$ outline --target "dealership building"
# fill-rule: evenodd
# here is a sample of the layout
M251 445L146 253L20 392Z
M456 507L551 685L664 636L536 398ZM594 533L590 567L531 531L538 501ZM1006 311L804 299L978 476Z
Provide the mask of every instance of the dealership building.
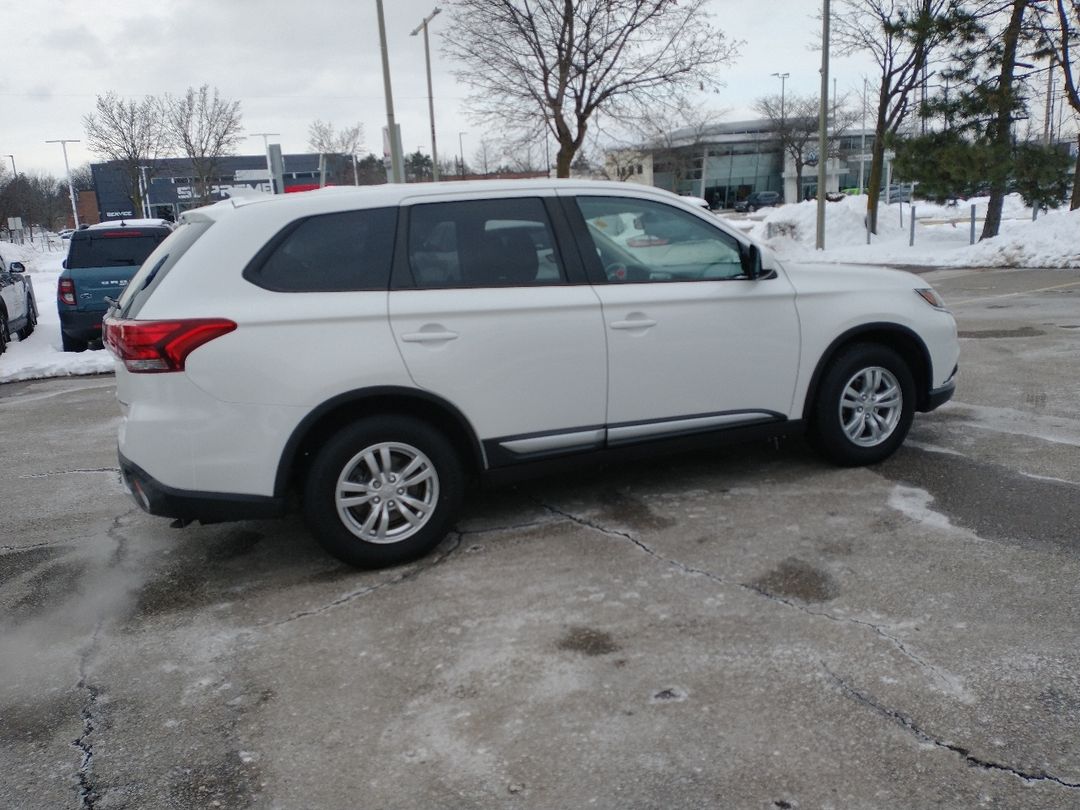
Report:
M200 197L196 187L195 172L188 158L164 158L143 169L143 182L147 189L150 216L176 220L183 211L206 204ZM217 176L211 179L207 192L210 203L224 199L237 190L270 190L266 155L226 156L217 159ZM119 160L91 165L100 221L143 217L144 211L136 211L124 166ZM285 192L311 190L320 184L320 154L283 154Z

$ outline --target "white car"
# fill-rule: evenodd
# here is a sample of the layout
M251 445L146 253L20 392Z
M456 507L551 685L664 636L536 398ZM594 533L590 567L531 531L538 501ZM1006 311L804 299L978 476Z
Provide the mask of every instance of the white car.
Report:
M37 323L38 310L32 283L22 263L17 261L6 263L0 256L0 353L4 352L13 335L24 341L33 332Z
M185 523L283 515L289 492L298 491L308 525L327 550L352 564L371 567L399 563L431 550L453 526L468 476L562 456L607 453L689 437L696 446L706 434L724 441L808 432L828 457L841 464L870 464L886 458L902 443L916 411L930 411L952 397L959 348L954 319L934 291L915 275L882 269L787 265L692 202L653 188L599 182L532 180L341 188L285 196L227 201L185 213L177 230L149 256L105 321L105 341L117 358L120 465L127 485L143 509Z

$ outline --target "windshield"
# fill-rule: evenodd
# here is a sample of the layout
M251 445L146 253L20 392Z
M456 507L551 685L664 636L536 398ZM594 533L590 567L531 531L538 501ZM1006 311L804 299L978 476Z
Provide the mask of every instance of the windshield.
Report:
M72 239L66 267L70 269L124 266L139 266L168 235L169 231L162 229L139 229L133 228L79 233Z

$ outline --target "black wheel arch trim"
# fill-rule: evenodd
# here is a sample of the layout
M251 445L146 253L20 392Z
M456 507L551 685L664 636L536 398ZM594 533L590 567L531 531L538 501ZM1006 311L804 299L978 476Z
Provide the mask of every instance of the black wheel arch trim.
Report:
M274 496L280 498L286 495L297 460L304 442L321 420L340 408L351 404L360 405L371 400L391 398L413 400L427 407L434 407L454 422L466 438L473 457L462 461L472 461L478 470L482 470L486 467L483 448L472 426L460 409L443 398L429 392L404 386L374 386L341 393L323 402L308 413L296 426L283 448L275 479Z
M933 365L930 353L921 337L914 330L900 324L889 322L872 322L853 327L842 333L833 340L819 358L812 374L803 405L802 419L808 419L813 410L821 380L828 366L843 345L854 342L861 336L876 333L895 333L912 342L917 348L923 361L926 373L926 378L923 385L919 385L917 370L911 369L912 374L916 379L916 410L922 410L928 401L933 380Z

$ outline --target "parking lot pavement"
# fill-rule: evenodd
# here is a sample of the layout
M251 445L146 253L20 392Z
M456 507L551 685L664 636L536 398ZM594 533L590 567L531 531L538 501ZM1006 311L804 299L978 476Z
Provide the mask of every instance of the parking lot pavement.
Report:
M382 572L351 571L319 552L297 519L175 529L134 509L118 482L115 458L116 409L109 377L0 385L0 609L0 807L752 808L1077 807L1080 799L1080 416L1080 271L945 271L927 275L958 314L963 344L957 401L917 420L909 442L893 459L871 470L828 467L800 442L745 446L552 477L474 495L458 531L420 563Z

